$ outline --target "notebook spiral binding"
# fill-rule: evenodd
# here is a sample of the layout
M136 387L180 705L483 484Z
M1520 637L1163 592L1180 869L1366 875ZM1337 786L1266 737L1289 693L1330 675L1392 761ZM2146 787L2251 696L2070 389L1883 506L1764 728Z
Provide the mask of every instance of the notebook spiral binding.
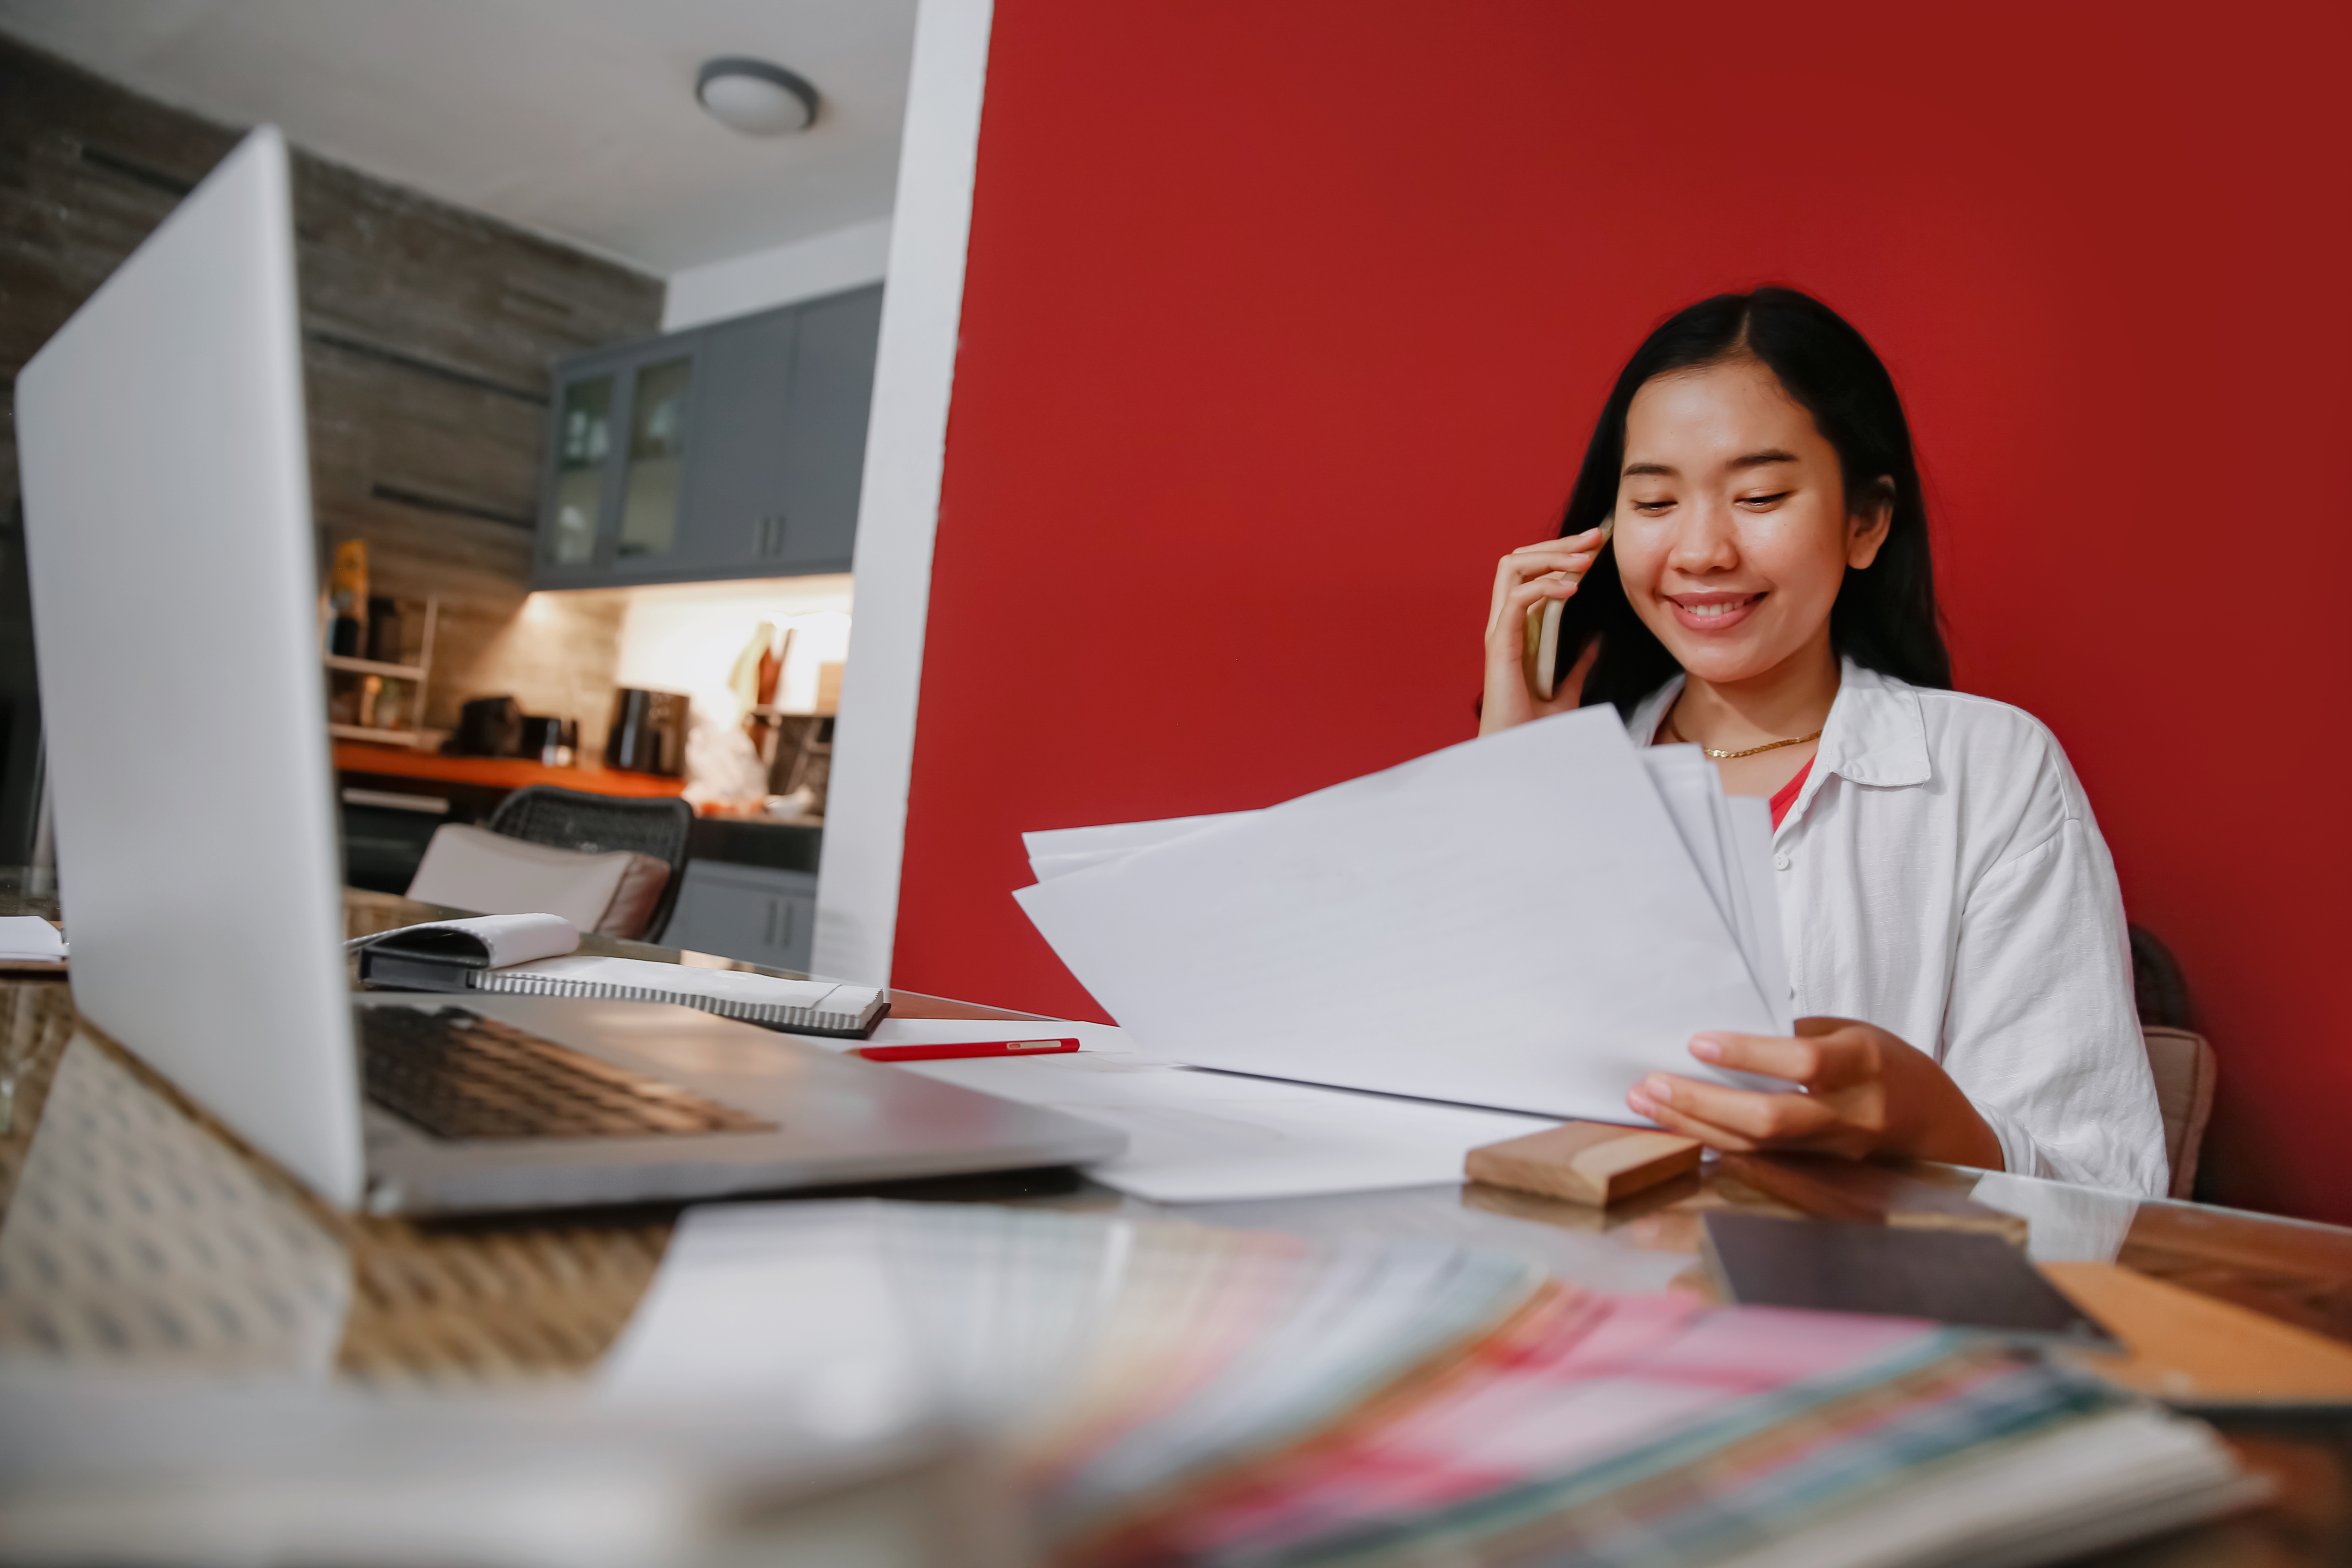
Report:
M478 991L581 999L669 1003L781 1030L847 1037L862 1037L872 1026L860 1014L695 994L674 990L549 975L477 971L467 973L468 988Z

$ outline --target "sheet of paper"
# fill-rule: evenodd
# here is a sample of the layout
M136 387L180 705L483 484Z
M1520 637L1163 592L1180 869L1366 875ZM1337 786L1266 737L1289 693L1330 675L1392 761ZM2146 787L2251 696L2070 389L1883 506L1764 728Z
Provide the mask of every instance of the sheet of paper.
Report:
M63 960L68 956L68 946L58 929L37 916L0 916L0 959L47 961Z
M1780 917L1769 801L1756 796L1727 796L1731 826L1729 840L1752 920L1751 967L1775 1024L1775 1034L1791 1033L1793 995Z
M838 1053L871 1047L957 1044L1045 1037L1076 1037L1084 1053L1133 1056L1140 1048L1116 1026L1066 1020L886 1018L878 1022L867 1039L854 1039L786 1033L798 1041Z
M1723 790L1720 773L1696 744L1637 747L1687 852L1746 961L1765 1005L1787 1032L1789 994L1774 878L1755 876L1771 866L1769 803L1757 800L1738 810L1748 820L1735 826L1731 799ZM1028 857L1039 882L1121 859L1138 851L1257 815L1253 811L1024 834L1024 843L1038 846Z
M1189 816L1157 822L1133 823L1024 834L1032 869L1039 882L1115 860L1141 848L1150 847L1207 829L1226 825L1256 814L1247 812Z
M1730 862L1724 840L1724 822L1718 807L1723 795L1719 773L1697 745L1641 747L1637 753L1649 773L1689 855L1727 929L1737 940L1742 936L1739 903L1735 900Z
M1087 1168L1088 1175L1118 1190L1155 1202L1186 1203L1286 1197L1459 1182L1468 1150L1553 1126L1549 1120L1191 1068L1160 1059L1084 1051L1052 1057L929 1061L897 1064L904 1069L979 1091L1063 1111L1128 1133L1129 1145L1118 1158ZM1633 1120L1621 1107L1617 1120Z
M858 1047L961 1043L1047 1035L1080 1039L1077 1055L893 1063L894 1068L1027 1104L1054 1108L1129 1133L1129 1149L1116 1160L1087 1168L1089 1175L1118 1190L1156 1202L1184 1203L1290 1197L1457 1182L1468 1150L1553 1125L1551 1121L1190 1068L1141 1052L1131 1037L1117 1026L1070 1021L884 1019L867 1042L794 1035L808 1044L840 1053Z
M1709 804L1717 823L1717 839L1722 858L1723 873L1730 903L1730 922L1752 976L1757 980L1759 997L1770 1003L1762 976L1766 973L1759 957L1759 933L1756 910L1757 901L1749 887L1739 817L1734 815L1731 797L1722 790L1718 773ZM1767 803L1767 837L1769 841L1769 806Z
M1032 859L1041 856L1134 849L1160 844L1204 827L1226 824L1255 813L1206 814L1202 815L1136 822L1026 832L1022 835L1025 852Z
M1562 713L1019 889L1015 897L1075 974L1147 1050L1193 1064L1560 1117L1626 1118L1622 1095L1645 1071L1700 1071L1684 1047L1701 1028L1773 1032L1776 1022L1622 725L1607 708Z

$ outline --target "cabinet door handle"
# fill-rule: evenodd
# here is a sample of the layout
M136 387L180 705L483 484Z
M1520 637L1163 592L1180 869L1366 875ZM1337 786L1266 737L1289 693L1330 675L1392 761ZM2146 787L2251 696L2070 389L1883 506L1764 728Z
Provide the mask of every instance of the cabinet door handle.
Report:
M786 520L782 513L772 513L761 519L758 538L758 552L764 557L780 554L783 544Z
M772 898L767 900L767 917L763 946L772 948L776 944L779 910L778 900Z

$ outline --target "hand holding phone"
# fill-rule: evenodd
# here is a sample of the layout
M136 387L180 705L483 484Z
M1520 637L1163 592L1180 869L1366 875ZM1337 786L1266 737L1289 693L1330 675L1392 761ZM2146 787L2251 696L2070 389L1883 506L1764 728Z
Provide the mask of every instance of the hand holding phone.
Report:
M1549 712L1557 696L1558 642L1563 609L1613 531L1612 522L1606 521L1580 534L1522 547L1500 561L1486 638L1486 679L1481 711L1481 734L1491 733Z

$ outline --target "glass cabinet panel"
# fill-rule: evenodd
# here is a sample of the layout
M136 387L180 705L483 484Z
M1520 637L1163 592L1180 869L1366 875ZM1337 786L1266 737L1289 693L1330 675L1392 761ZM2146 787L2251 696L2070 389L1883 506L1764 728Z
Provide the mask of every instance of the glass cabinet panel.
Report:
M604 490L614 383L610 374L573 381L563 389L559 431L552 531L548 558L558 564L587 564L593 561Z
M640 367L635 380L617 555L625 558L667 554L676 542L680 510L691 358L684 356Z

